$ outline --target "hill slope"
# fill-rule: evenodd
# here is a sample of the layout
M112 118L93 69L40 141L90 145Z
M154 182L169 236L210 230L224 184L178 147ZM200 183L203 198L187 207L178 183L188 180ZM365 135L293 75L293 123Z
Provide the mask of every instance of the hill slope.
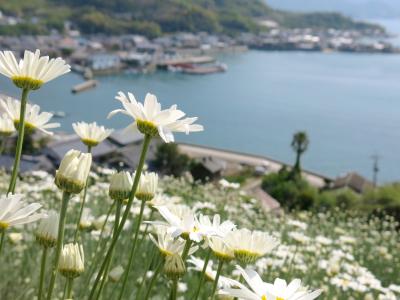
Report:
M65 20L71 20L83 33L140 33L152 36L156 36L164 32L193 31L224 32L230 34L245 31L256 31L260 29L256 23L256 19L272 19L284 26L293 27L329 27L351 29L363 29L376 28L372 25L357 22L338 14L304 14L288 13L271 9L263 0L116 0L112 1L106 0L12 0L0 0L0 9L7 14L11 14L30 20L32 16L39 17L39 21L28 28L24 27L24 32L36 30L40 32L48 28L62 29Z

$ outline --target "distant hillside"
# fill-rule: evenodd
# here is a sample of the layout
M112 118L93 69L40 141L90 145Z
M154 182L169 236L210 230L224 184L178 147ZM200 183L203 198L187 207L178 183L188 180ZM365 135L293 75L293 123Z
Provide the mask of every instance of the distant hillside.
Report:
M278 9L307 12L324 11L335 11L357 18L393 18L400 17L400 0L306 0L302 1L296 0L267 0L266 3L272 7Z
M192 31L222 32L232 34L239 32L258 31L263 29L257 26L256 19L273 19L283 26L292 27L308 27L354 29L363 29L379 28L373 25L357 22L338 14L308 14L290 13L271 9L263 0L11 0L0 0L0 8L4 13L14 15L26 20L30 25L22 24L18 26L0 26L0 34L42 33L51 28L62 29L65 20L69 20L85 33L137 33L149 36L157 36L163 33L182 31Z

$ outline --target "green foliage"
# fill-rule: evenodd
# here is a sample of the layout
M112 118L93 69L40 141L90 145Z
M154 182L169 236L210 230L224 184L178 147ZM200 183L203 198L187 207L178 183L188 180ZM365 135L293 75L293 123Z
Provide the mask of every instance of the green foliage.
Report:
M27 20L33 16L38 16L44 28L62 30L64 21L69 20L75 22L83 33L105 33L116 34L135 33L155 37L167 32L187 31L194 32L202 31L213 32L222 32L234 35L239 32L248 31L256 32L262 29L256 23L257 18L274 20L286 27L313 27L324 28L357 29L362 30L381 27L361 22L355 22L351 19L338 14L315 13L311 14L304 14L290 13L274 10L267 6L263 0L126 0L117 0L113 1L103 0L32 0L28 1L16 0L0 0L0 9L7 14L21 17ZM10 28L6 26L0 33L17 35L23 33L22 27ZM34 29L26 27L28 34L44 33L41 29L31 25Z
M187 155L179 153L177 145L173 143L163 143L158 146L155 159L153 163L156 168L165 174L176 176L176 177L181 176L184 172L189 170L191 160Z
M267 175L263 178L262 188L281 203L282 205L290 210L295 209L305 210L313 207L318 195L318 191L298 176L294 176L292 172L285 169L281 169L280 172Z
M391 183L393 184L388 184L373 190L368 191L364 196L364 209L375 212L388 214L394 216L398 220L400 220L400 183Z
M378 29L384 31L382 27L365 22L356 21L339 13L284 13L280 17L282 25L287 27L308 28L324 28L326 29L333 28L345 30L352 29L364 31L370 29Z

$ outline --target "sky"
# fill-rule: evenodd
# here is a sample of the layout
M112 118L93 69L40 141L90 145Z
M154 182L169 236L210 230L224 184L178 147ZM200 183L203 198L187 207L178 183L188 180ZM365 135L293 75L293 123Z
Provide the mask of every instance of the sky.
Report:
M345 14L359 19L374 18L400 18L400 0L266 0L268 4L275 8L288 9L298 11L338 11Z

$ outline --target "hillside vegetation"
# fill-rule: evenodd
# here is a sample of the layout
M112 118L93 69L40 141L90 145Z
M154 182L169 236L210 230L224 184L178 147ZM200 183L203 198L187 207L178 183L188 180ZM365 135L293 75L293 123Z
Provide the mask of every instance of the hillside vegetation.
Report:
M30 33L43 33L52 28L62 30L64 21L71 20L84 33L109 33L113 34L130 33L137 33L149 36L157 36L163 33L182 31L196 32L201 31L234 34L240 32L255 32L261 30L257 24L256 19L271 19L286 27L306 27L352 29L380 29L378 26L360 22L356 22L351 19L335 13L316 13L312 14L292 13L274 10L260 0L142 0L117 0L113 1L103 0L32 0L28 1L18 0L0 0L0 10L9 15L17 16L25 20L30 25L22 24L15 26L2 26L0 33L7 34ZM32 17L39 17L33 21Z

